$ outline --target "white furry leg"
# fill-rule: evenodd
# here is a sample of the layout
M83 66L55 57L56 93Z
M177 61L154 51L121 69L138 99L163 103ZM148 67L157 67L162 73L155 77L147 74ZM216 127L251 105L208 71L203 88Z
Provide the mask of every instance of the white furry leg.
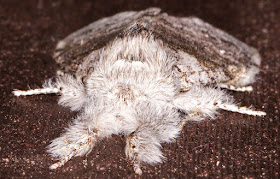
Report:
M22 96L31 95L46 94L52 94L52 93L56 94L61 92L59 88L50 88L46 87L46 88L37 89L25 90L27 91L19 90L14 90L12 93L16 96Z
M57 163L55 163L48 168L52 169L55 169L62 166L73 157L80 156L82 156L89 153L92 149L97 141L97 132L94 130L90 129L90 128L87 124L82 121L76 120L73 126L70 126L62 136L57 138L54 140L52 142L48 147L48 151L51 155L59 160Z
M229 111L236 112L249 115L260 116L265 116L266 114L265 112L261 111L255 111L250 109L246 107L240 107L234 104L225 104L224 102L224 104L220 102L218 102L215 104L218 108Z
M83 143L77 144L70 143L66 138L65 141L67 141L68 144L67 149L68 147L68 151L66 151L67 154L62 157L61 157L60 161L53 164L49 167L49 168L53 170L54 169L58 168L62 166L74 156L80 156L77 154L86 150L88 150L89 146L96 142L96 137L88 137L83 139L84 141Z
M141 162L144 162L152 164L155 163L161 163L163 156L162 157L162 152L160 150L161 146L158 140L151 130L144 133L140 132L136 132L130 135L127 139L127 141L125 151L127 157L132 161L134 170L136 174L141 175L142 173L141 166Z
M142 171L140 167L140 162L135 160L133 160L134 170L136 174L141 175L142 175Z
M75 78L74 76L68 75L63 75L65 76L56 77L58 78L54 81L50 80L45 81L44 85L43 83L43 88L39 89L33 89L25 91L17 90L13 91L13 94L16 96L28 95L49 94L53 93L57 94L61 94L60 95L58 104L68 107L70 107L72 111L77 111L81 109L84 105L87 99L87 96L84 84L80 78Z
M74 149L70 149L71 151L70 150L66 156L63 157L65 158L60 159L60 161L53 164L48 168L52 170L53 170L62 166L74 156L76 155L76 149L73 145L72 148ZM71 143L70 145L69 143L69 149L70 147ZM67 140L66 138L65 140Z
M138 158L138 156L136 152L133 157L134 158L130 158L132 162L133 166L133 167L135 174L140 175L142 175L143 171L142 173L140 162Z
M132 162L134 170L135 173L139 175L142 175L142 171L140 167L140 163L139 158L138 149L137 149L135 144L134 143L132 137L133 139L133 134L131 134L127 139L127 141L125 151L126 154Z
M190 90L188 92L182 93L176 96L175 100L173 102L174 106L189 114L190 114L196 110L199 110L200 113L202 118L195 118L195 120L199 120L203 118L209 116L207 117L215 118L215 114L217 113L217 109L223 109L229 111L236 112L249 115L262 116L266 115L266 113L261 111L256 111L249 109L251 108L243 107L239 107L235 105L231 97L229 96L223 91L219 89L213 89L215 88L196 86L198 87L194 87Z
M251 86L237 87L231 85L223 84L218 84L218 88L219 87L235 91L244 92L249 91L247 92L253 91L253 87Z

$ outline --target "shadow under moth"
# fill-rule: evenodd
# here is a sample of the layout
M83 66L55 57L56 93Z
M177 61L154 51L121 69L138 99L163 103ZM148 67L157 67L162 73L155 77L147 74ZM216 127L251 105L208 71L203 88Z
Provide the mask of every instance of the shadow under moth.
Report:
M157 8L150 8L139 12L133 11L119 13L111 17L103 18L71 34L57 44L54 57L60 68L55 79L47 80L41 89L33 89L25 91L18 90L12 91L15 96L56 93L60 95L58 104L68 107L73 111L78 111L78 115L60 137L54 139L48 147L48 152L58 161L49 167L55 169L62 166L73 157L82 156L90 152L98 141L113 134L122 135L126 137L125 155L132 161L135 173L142 175L141 164L146 163L153 164L162 162L164 157L161 151L161 143L174 141L187 121L198 121L208 118L214 119L219 109L250 115L264 116L265 112L253 110L247 107L240 107L235 104L232 97L224 90L232 90L244 92L251 91L253 87L247 86L255 81L255 77L259 70L261 59L257 50L247 45L230 35L195 17L174 17L162 12Z

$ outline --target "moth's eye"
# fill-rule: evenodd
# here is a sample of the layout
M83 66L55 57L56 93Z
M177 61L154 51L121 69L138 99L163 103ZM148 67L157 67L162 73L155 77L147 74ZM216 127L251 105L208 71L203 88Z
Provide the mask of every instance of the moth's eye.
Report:
M135 149L137 147L134 145L132 145L132 149Z

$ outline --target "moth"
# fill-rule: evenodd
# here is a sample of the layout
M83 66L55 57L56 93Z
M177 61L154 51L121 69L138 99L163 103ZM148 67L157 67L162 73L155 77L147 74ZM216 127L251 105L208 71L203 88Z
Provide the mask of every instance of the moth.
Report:
M57 44L54 57L60 68L55 79L47 80L41 89L33 89L25 91L18 90L12 91L15 96L56 93L60 95L58 104L69 108L73 111L79 111L77 116L61 136L53 140L48 147L48 152L58 161L49 167L55 169L62 166L73 157L82 156L91 152L97 142L114 134L126 136L125 155L132 161L135 173L142 175L141 164L145 163L154 164L162 162L164 157L161 151L161 143L174 141L188 120L200 121L206 118L216 118L219 109L255 116L263 116L267 113L260 111L255 111L247 107L240 107L235 104L233 99L225 90L232 90L244 92L253 90L250 84L256 80L256 75L259 71L261 59L257 50L249 46L223 31L218 29L196 17L174 17L162 12L157 8L150 8L139 12L133 11L119 13L111 17L101 19L71 34Z

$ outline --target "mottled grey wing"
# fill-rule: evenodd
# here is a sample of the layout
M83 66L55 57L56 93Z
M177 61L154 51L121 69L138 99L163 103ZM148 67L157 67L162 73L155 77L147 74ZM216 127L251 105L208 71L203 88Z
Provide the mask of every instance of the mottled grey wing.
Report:
M261 60L260 56L257 50L249 46L223 31L207 23L196 17L180 18L169 16L166 14L158 14L150 23L148 29L151 30L156 38L160 39L172 49L176 51L183 51L196 59L205 70L213 72L222 72L225 76L225 81L219 81L223 83L236 86L244 86L254 81L254 77L258 73ZM212 83L216 83L216 79L213 79ZM183 58L179 59L179 61Z
M93 51L106 46L111 41L117 37L130 36L140 34L147 37L148 34L152 34L154 38L160 40L173 51L175 55L177 51L182 51L186 54L195 58L206 71L223 73L225 77L223 82L228 84L230 80L232 85L244 85L251 82L252 80L241 82L241 78L253 78L258 71L258 67L260 64L260 57L256 49L249 46L230 35L195 17L181 18L169 16L165 13L160 13L160 9L154 8L150 8L146 10L137 12L133 11L120 13L110 17L101 19L71 34L63 40L59 42L54 56L63 71L68 72L75 72L83 60L83 58ZM183 58L177 55L179 63ZM215 78L212 82L215 83Z
M101 48L105 46L111 41L114 40L117 36L123 32L125 28L131 24L136 21L141 21L141 19L147 18L155 16L160 13L160 9L156 8L151 8L139 12L135 11L131 11L119 13L113 16L101 19L92 23L85 27L76 31L68 36L57 44L56 50L54 54L54 58L60 66L62 71L69 73L73 73L77 70L78 66L83 60L83 58L93 51Z
M214 27L198 18L194 17L182 18L178 18L164 14L163 14L153 21L152 28L153 33L165 42L172 48L176 49L180 49L195 57L200 60L213 63L222 66L226 63L230 63L235 64L237 63L248 64L254 63L255 65L259 65L260 61L254 59L252 63L252 58L258 58L258 54L257 50L251 47L240 41L234 37L223 31L219 29Z

